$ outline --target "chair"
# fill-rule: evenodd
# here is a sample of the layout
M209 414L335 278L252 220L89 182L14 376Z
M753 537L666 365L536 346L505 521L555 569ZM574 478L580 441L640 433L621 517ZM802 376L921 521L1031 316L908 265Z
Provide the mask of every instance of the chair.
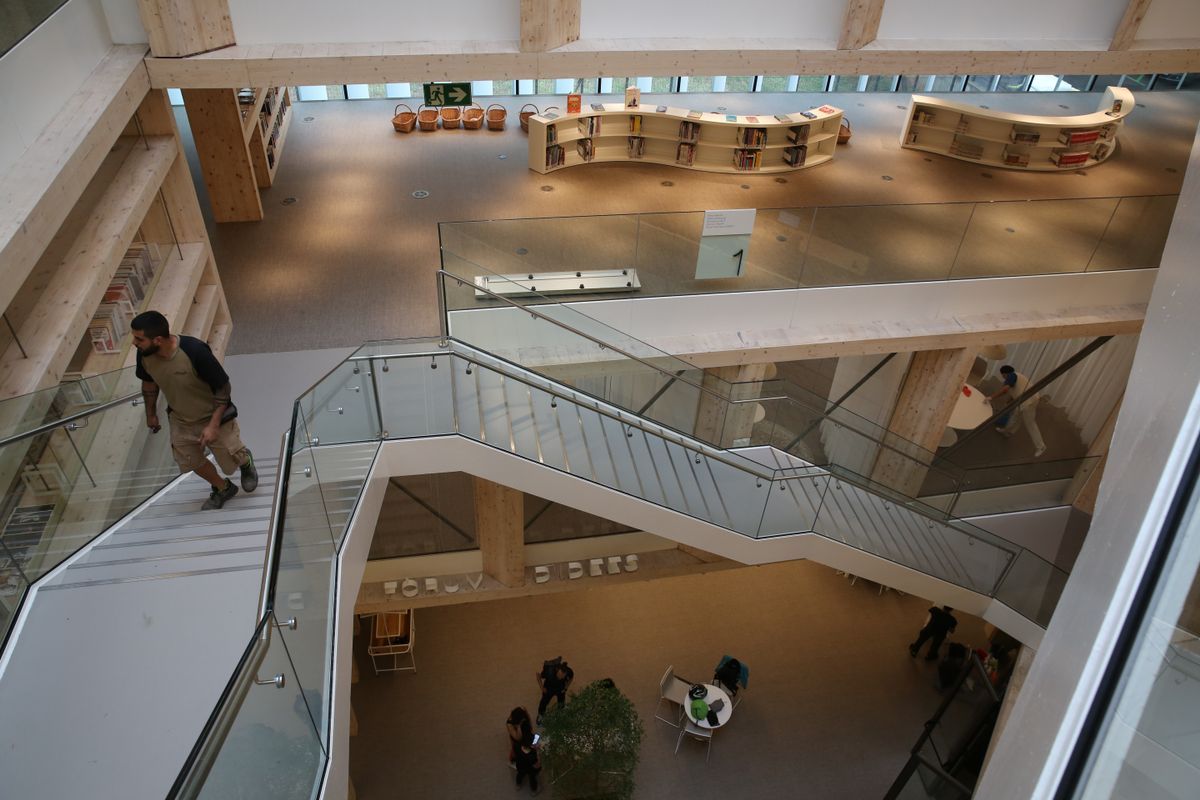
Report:
M674 674L672 665L667 668L660 682L660 698L656 711L655 718L666 723L678 728L683 714L683 705L687 700L688 690L692 687L690 683L681 679ZM659 714L659 710L664 702L675 705L679 708L674 720L663 717Z
M733 696L733 707L735 710L740 703L742 698L742 692L748 688L749 669L747 665L739 660L740 670L738 678L736 683L739 690ZM729 655L725 653L714 670L714 683L721 683L717 677L723 666L733 658Z
M376 673L395 671L416 671L414 648L415 642L415 627L414 610L396 612L383 612L376 614L372 628L372 637L368 650ZM400 656L408 655L407 664L402 665Z
M681 742L685 736L689 736L693 738L707 743L706 758L707 763L711 750L711 744L713 736L713 729L702 728L694 724L689 718L681 730L677 742L675 752L677 755Z

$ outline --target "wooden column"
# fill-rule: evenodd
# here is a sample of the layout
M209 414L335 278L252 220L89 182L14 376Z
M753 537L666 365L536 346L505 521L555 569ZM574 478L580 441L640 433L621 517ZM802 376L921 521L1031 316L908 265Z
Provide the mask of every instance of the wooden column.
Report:
M750 437L755 420L756 404L752 402L742 403L731 403L723 400L722 396L732 383L750 383L764 381L774 370L774 364L764 363L709 368L705 370L702 386L711 391L701 395L698 406L695 432L696 438L724 447L732 446L734 441Z
M158 57L179 57L193 55L232 45L236 43L227 0L138 0L139 14L147 33L152 55Z
M482 556L484 572L509 588L524 585L524 521L522 492L476 477L473 481L476 531Z
M1151 4L1151 0L1129 0L1126 10L1115 31L1109 47L1109 51L1129 50L1136 38L1138 30Z
M1118 400L1104 424L1089 447L1086 460L1079 467L1064 496L1076 508L1089 515L1093 514L1099 486L1101 481L1115 425L1121 406L1121 400Z
M209 195L215 222L259 221L264 216L244 126L235 89L184 89L185 105Z
M550 50L579 39L580 33L580 14L581 0L520 0L520 41L519 48L521 52L542 52Z
M838 45L838 50L851 50L860 49L877 38L881 17L885 0L848 0Z
M918 352L913 356L888 425L889 431L931 452L936 451L975 356L973 347ZM892 450L881 448L872 471L872 479L910 496L915 496L924 480L927 469L918 462Z

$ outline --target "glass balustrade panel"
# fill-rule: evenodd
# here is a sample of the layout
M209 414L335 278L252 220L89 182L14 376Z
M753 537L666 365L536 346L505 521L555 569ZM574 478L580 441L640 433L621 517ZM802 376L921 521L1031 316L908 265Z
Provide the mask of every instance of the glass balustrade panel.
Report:
M995 598L1042 627L1048 625L1068 577L1067 573L1028 551L1022 551L995 592Z
M379 406L376 402L369 368L362 363L346 361L342 363L303 395L298 401L308 435L323 445L371 440L380 437L382 419Z
M1087 267L1087 271L1151 268L1159 267L1162 254L1178 200L1176 194L1120 198L1118 205Z
M371 393L373 407L375 393L378 394L383 430L388 438L407 438L450 433L454 428L451 382L451 357L443 351L435 355L397 358L376 357L358 363L364 382L363 392Z
M823 471L815 469L784 469L779 471L773 481L764 506L764 513L757 532L759 538L781 535L807 532L812 530L829 484L829 475Z

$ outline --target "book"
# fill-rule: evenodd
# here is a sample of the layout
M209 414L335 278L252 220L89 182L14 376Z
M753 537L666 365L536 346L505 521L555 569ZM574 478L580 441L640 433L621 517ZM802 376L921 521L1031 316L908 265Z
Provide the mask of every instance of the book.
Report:
M554 119L558 118L558 114L554 112L545 112L539 116L541 116L546 119Z
M630 109L635 109L640 107L640 88L636 86L627 86L625 90L625 108Z
M756 126L758 123L758 117L746 117L746 121L749 122L753 122Z
M1100 129L1078 130L1064 130L1059 132L1058 141L1065 144L1072 145L1086 144L1097 141L1100 137Z
M766 146L767 136L767 132L765 128L747 128L738 128L736 135L736 143L747 148L760 148Z
M656 112L661 113L663 113L667 111L667 106L665 105L660 105L656 107Z
M602 117L588 116L579 118L577 125L579 132L585 136L590 136L599 135L602 124Z
M569 94L567 98L567 113L579 113L581 109L581 104L582 96L579 94Z
M644 155L645 149L645 138L640 136L629 136L627 139L627 151L630 158L640 158Z
M982 144L975 142L963 140L956 137L949 146L949 153L965 158L972 159L981 159L983 154L983 148Z
M692 122L684 121L679 124L679 139L685 142L695 142L698 137L700 128L699 124Z
M1021 129L1014 127L1010 133L1010 139L1013 143L1034 145L1040 143L1041 134L1039 131L1027 129Z
M758 169L761 161L762 151L757 149L735 149L733 155L733 164L736 169L742 171L749 171Z
M839 113L837 109L827 105L823 105L818 108L819 112L827 114L832 114Z
M793 167L798 167L803 165L805 161L807 150L807 145L801 144L800 145L785 147L783 153L783 162Z
M915 111L913 117L913 122L920 125L932 125L935 119L935 114L926 110L923 108L918 107Z
M1002 160L1005 165L1014 166L1027 166L1030 162L1030 156L1028 152L1011 150L1006 147L1002 154Z
M695 145L691 143L682 142L677 145L676 162L689 167L693 164L695 152Z
M1063 168L1085 164L1091 156L1091 152L1086 150L1078 151L1074 151L1054 150L1050 157L1052 162L1061 168Z
M687 115L688 119L701 119L704 112L696 111L689 111Z
M1108 156L1112 146L1106 143L1098 144L1093 152L1093 158L1097 160L1102 160Z
M727 114L725 117L726 121L732 122L736 122L737 120L737 116L735 115Z
M817 119L818 115L809 111L800 111L799 113L803 116L810 120Z
M592 111L604 111L604 103L592 103Z
M557 142L557 124L551 124L546 126L546 141L547 145L553 144Z
M789 115L781 115L777 114L773 117L778 121L788 123L792 121Z
M577 141L576 146L577 151L584 161L591 161L594 156L594 146L592 140L589 138L585 138Z
M565 163L565 153L562 146L556 144L547 148L546 155L546 167L549 168L561 166Z
M810 130L810 125L806 124L802 125L790 127L787 133L787 138L789 142L796 143L803 143L808 141Z
M629 133L642 133L642 114L629 114Z

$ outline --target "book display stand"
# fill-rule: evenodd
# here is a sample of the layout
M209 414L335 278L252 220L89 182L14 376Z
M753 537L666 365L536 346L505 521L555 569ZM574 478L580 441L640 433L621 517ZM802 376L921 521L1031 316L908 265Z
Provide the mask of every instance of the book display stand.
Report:
M552 111L529 118L529 169L542 173L590 162L638 161L725 173L756 172L767 173L792 171L825 163L833 157L843 112L827 104L810 110L781 115L739 116L665 106L628 108L622 103L594 103L577 113L560 114Z
M1091 167L1111 157L1122 121L1135 106L1131 91L1122 87L1107 87L1096 113L1059 117L1024 115L994 111L933 97L914 95L910 101L907 120L901 139L901 146L997 167L1035 171L1053 171Z

